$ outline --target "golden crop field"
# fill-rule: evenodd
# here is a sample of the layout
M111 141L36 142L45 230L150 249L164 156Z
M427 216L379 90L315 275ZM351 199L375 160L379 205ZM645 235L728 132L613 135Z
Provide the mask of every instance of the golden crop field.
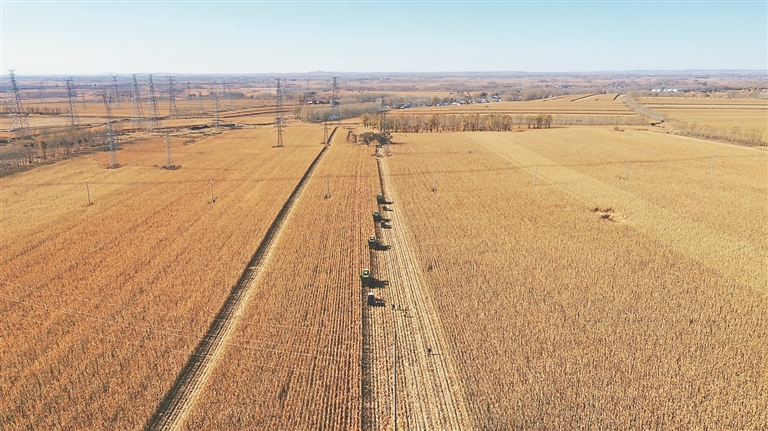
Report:
M640 98L639 102L653 110L666 114L669 121L686 123L690 125L705 126L723 130L754 130L761 134L764 140L768 141L768 99L733 99L711 98Z
M226 364L216 368L194 407L185 426L191 429L260 429L283 430L316 429L359 429L361 409L361 299L359 275L361 268L366 267L369 255L366 239L372 233L371 214L379 184L375 159L368 148L346 144L338 137L317 168L284 227L284 231L257 283L258 288L253 294L222 360ZM331 197L325 199L329 187Z
M426 113L453 114L485 113L492 114L531 114L535 113L564 114L618 115L634 116L634 112L624 104L622 94L582 94L556 97L547 99L513 102L499 102L479 104L453 105L439 107L417 108L412 108L402 111L396 111L392 113L422 114Z
M766 151L633 128L565 127L508 132L394 133L390 157L374 157L375 149L344 140L352 124L337 129L331 147L322 147L320 126L289 123L283 149L273 148L276 132L272 126L230 130L209 137L178 130L171 137L175 170L165 170L165 138L138 133L116 153L121 167L108 170L109 152L85 154L0 178L1 196L0 349L0 424L5 429L72 429L86 423L93 429L345 429L376 430L403 429L763 429L768 422L768 378L762 370L768 353L768 182L768 155ZM361 269L370 267L374 280L361 289ZM570 104L601 102L592 94ZM372 234L381 246L369 250L367 240ZM378 210L384 223L373 223L371 211ZM375 305L366 305L366 294L374 293ZM86 181L93 205L87 205Z
M144 426L207 328L289 194L320 150L321 131L315 126L287 127L284 148L274 149L275 131L271 128L235 131L185 144L179 139L172 140L173 162L182 167L176 171L160 169L166 162L164 138L159 137L126 146L118 152L119 169L104 169L110 159L108 152L81 156L0 179L2 240L0 275L0 305L2 312L0 346L0 429L76 429L85 426L92 429L136 429ZM86 181L93 205L87 206ZM215 203L210 203L212 179Z
M460 393L472 412L473 429L705 429L763 429L768 423L768 376L763 372L768 351L768 267L767 155L764 151L634 130L619 133L599 128L574 128L516 133L398 134L392 147L393 156L385 159L388 181L396 192L395 214L407 225L407 241L435 308L449 349L460 375ZM433 313L417 313L410 320L434 320Z

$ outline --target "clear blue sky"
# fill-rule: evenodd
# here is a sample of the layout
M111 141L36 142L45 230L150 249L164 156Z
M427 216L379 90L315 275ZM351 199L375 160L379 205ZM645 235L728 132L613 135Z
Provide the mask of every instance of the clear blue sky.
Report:
M393 2L377 2L135 1L1 1L2 69L15 68L20 75L161 72L184 73L279 73L315 71L364 72L509 71L547 72L625 70L739 69L768 70L768 1L621 1Z

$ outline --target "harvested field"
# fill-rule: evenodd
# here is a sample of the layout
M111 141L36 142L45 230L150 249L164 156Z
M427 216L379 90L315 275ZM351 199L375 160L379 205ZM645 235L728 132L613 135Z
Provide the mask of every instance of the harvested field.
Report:
M270 129L232 132L184 146L177 140L173 146L175 163L182 168L171 172L159 168L165 161L164 140L160 138L133 144L118 152L121 169L106 169L109 153L87 155L0 179L2 190L2 250L0 276L0 310L3 314L0 347L5 353L0 360L0 424L6 429L21 429L30 424L43 429L72 429L88 423L93 429L136 429L144 426L209 325L283 203L319 150L317 127L294 127L286 130L286 148L274 149L274 130ZM210 179L214 179L215 204L210 204ZM85 181L89 182L92 205L87 207ZM291 142L312 142L308 145L289 146Z
M361 425L362 296L359 276L361 268L368 266L369 255L366 240L371 231L370 213L379 187L375 159L368 148L344 144L338 137L320 163L286 223L271 257L254 287L254 291L222 359L222 365L214 370L209 383L201 395L185 426L192 429L272 429L281 430L310 429L359 429ZM325 199L328 183L331 198ZM337 137L346 129L338 129Z
M750 131L762 136L763 141L768 142L768 99L724 99L702 98L642 98L637 101L653 110L667 115L667 120L690 128L703 127L709 127L727 132L742 131Z
M558 114L622 115L633 116L634 112L623 103L623 95L615 94L603 94L593 95L572 95L531 101L486 103L480 104L454 105L438 107L412 108L401 111L393 111L393 114L403 113L412 114L470 114L475 113L524 115L541 113Z
M390 179L398 191L397 215L409 225L409 239L448 340L477 429L537 429L593 427L615 429L667 427L672 428L762 429L768 422L768 380L762 370L768 351L768 291L766 211L766 155L762 151L644 132L617 133L596 129L535 131L530 133L396 134L392 157L387 159ZM715 174L710 174L710 155L716 155ZM627 160L631 160L628 182L624 176ZM431 193L436 171L438 193Z

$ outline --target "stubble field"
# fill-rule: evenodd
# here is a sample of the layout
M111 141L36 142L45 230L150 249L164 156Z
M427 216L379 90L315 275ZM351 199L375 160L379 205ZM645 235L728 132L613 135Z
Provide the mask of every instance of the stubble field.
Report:
M284 149L275 149L273 128L235 130L183 145L187 137L172 140L176 171L165 171L164 139L157 137L127 145L117 153L121 169L106 169L109 153L85 155L2 178L1 332L0 423L4 429L46 428L138 429L147 427L219 311L265 236L276 235L227 338L221 340L210 369L195 387L182 416L167 429L392 429L393 384L397 383L398 429L763 429L768 423L768 379L763 370L768 351L768 272L765 257L768 253L768 155L765 151L628 128L622 133L603 126L503 132L394 134L391 157L375 158L373 148L345 142L342 127L323 154L319 126L289 126ZM276 231L271 225L304 177L307 181ZM361 290L359 274L363 267L372 268L377 284ZM373 224L370 211L377 209L389 220L384 226ZM365 241L372 234L386 247L369 251ZM366 307L364 295L374 291L380 306ZM602 103L594 95L563 104ZM393 361L394 330L398 330L397 361ZM215 203L210 203L210 179L214 180ZM86 206L86 180L94 205ZM392 202L376 204L377 192Z

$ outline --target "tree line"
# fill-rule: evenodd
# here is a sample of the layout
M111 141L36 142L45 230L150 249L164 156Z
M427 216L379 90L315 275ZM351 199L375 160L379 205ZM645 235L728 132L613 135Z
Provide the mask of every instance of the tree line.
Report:
M647 125L646 121L642 118L634 116L554 115L546 113L541 113L536 115L486 114L446 114L418 115L400 114L387 116L387 129L393 132L414 133L453 132L474 131L510 131L516 129L546 129L556 125ZM360 117L364 127L371 129L380 129L381 116L377 113L365 113Z

